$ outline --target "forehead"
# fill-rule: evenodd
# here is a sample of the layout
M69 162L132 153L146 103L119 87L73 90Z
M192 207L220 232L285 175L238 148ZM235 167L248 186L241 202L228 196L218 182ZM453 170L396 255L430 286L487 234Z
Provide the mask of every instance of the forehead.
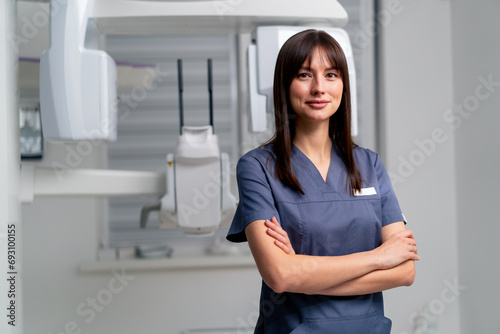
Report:
M311 65L318 65L330 68L335 67L336 67L334 62L333 61L328 55L325 49L321 47L316 47L306 59L303 64L302 66L305 67L311 67Z

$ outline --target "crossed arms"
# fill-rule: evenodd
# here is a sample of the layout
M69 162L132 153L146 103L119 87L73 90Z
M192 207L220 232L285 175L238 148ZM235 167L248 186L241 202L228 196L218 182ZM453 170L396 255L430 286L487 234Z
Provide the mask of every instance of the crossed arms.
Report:
M387 225L382 228L382 244L373 250L369 251L340 256L315 256L295 254L287 235L275 218L271 220L257 220L249 224L245 229L246 236L251 250L259 271L266 284L277 293L290 292L338 296L359 295L377 292L400 286L408 286L413 283L415 276L415 268L414 261L421 259L417 254L417 247L412 231L406 229L403 222L398 222Z

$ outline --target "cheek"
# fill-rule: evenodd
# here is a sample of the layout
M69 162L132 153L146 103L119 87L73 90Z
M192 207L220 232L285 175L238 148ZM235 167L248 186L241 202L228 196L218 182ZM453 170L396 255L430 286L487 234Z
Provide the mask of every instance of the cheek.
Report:
M300 109L300 100L296 97L291 96L290 99L290 105L292 109L296 114L298 109L299 111Z
M290 87L289 93L290 95L290 102L293 108L294 107L301 101L303 94L304 96L303 89L300 85L295 84L291 83L293 84Z
M300 85L299 85L293 81L292 80L292 84L290 86L289 91L290 95L290 99L294 99L301 94L300 93Z
M337 92L338 93L340 93L340 95L343 91L343 82L340 81L336 86L335 89Z
M339 99L341 99L343 94L343 85L341 82L340 84L333 86L331 90L330 91L330 95L331 95L338 98Z

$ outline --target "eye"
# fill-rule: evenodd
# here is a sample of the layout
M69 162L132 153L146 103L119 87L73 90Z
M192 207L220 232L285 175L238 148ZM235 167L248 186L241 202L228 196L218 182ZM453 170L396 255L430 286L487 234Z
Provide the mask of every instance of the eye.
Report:
M338 77L339 76L337 72L330 72L326 74L326 77L329 79L333 79Z
M310 74L307 72L299 72L297 76L298 78L303 79L310 77Z

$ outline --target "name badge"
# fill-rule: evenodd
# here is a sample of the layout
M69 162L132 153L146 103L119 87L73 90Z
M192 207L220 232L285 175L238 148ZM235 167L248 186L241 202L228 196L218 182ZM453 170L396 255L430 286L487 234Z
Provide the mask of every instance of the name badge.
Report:
M361 188L361 190L359 191L355 191L354 195L357 196L364 196L375 195L377 194L375 188L373 187L370 187L366 188Z

